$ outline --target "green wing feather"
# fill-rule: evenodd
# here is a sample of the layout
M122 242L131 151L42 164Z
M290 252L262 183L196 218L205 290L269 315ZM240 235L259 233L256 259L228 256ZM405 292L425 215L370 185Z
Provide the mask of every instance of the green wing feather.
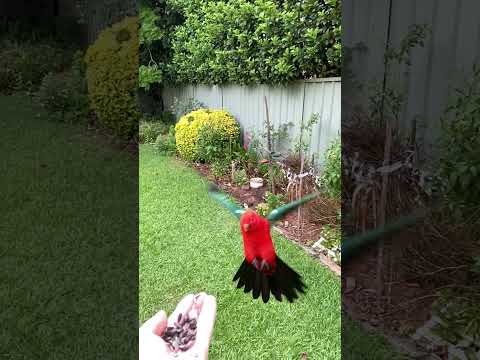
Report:
M310 194L295 201L289 203L278 208L273 210L267 217L267 220L272 224L282 218L287 214L297 208L301 205L318 197L318 194L314 193L315 194Z
M362 248L379 240L384 236L403 229L415 224L422 218L425 216L425 211L421 210L417 210L411 214L400 218L388 224L381 228L374 229L362 234L354 236L348 239L343 240L341 246L342 250L341 254L343 262L350 258L358 251L362 249Z
M231 214L232 214L238 219L240 219L240 217L245 211L246 210L235 203L225 195L221 193L216 185L212 184L210 184L208 191L210 196L216 200L229 210Z

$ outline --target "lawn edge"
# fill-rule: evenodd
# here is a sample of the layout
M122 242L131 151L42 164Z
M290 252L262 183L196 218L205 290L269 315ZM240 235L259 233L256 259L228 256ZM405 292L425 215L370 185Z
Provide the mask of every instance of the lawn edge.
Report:
M342 300L341 303L342 311L364 331L371 334L378 336L382 338L395 350L401 355L410 356L414 358L423 358L428 355L430 356L435 355L419 351L414 340L406 337L401 337L391 334L383 333L379 331L379 329L372 326L366 322L361 320L351 309L348 303ZM442 360L439 358L434 356L433 360Z
M279 233L283 236L288 240L294 243L303 249L307 253L314 258L319 261L332 272L339 277L341 276L341 268L335 263L326 256L320 253L316 252L307 246L295 239L289 238L283 230L277 226L273 226L273 229Z

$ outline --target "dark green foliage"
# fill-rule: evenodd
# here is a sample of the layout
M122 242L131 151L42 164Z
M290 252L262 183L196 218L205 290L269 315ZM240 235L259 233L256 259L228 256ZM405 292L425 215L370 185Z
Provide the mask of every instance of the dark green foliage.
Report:
M52 43L41 42L35 43L15 43L6 41L1 44L0 55L0 66L1 72L0 93L10 93L14 90L24 91L33 91L37 90L43 79L49 72L56 73L61 72L68 68L72 60L73 49L66 50ZM7 82L6 79L15 81L13 87L11 82Z
M284 202L283 195L279 194L276 195L268 191L264 194L264 198L265 202L257 205L256 210L258 214L264 217L266 217L274 210L285 204Z
M139 143L154 143L158 139L159 135L165 135L168 131L169 127L162 122L158 121L154 122L148 121L142 121L139 126Z
M288 184L288 180L286 176L282 170L281 166L276 163L277 162L272 162L271 166L270 164L270 169L267 170L267 177L268 175L267 182L269 187L270 187L272 183L272 181L275 186L275 191L284 189L287 185ZM271 172L268 171L270 170Z
M341 5L339 0L309 0L298 2L283 2L268 0L249 1L245 0L233 0L231 1L195 1L193 5L183 1L172 1L185 17L185 23L177 27L172 39L173 55L170 71L174 74L175 80L181 83L195 83L218 84L232 82L240 84L268 83L272 84L283 83L296 79L315 77L338 76L340 72L341 52L340 40L341 30L340 23Z
M158 135L155 142L155 146L158 152L162 154L173 155L176 153L175 132L175 128L174 126L170 126L168 133L169 134L164 134Z
M230 168L230 164L228 160L224 158L225 159L218 159L214 161L211 167L211 171L213 176L217 178L225 176L228 172Z
M285 204L284 202L283 195L281 194L276 194L276 195L272 193L267 191L264 196L264 199L269 208L269 212Z
M227 158L231 161L235 162L237 168L245 169L248 174L253 174L258 164L258 156L256 152L252 149L245 150L245 148L241 146L239 141L228 148L226 154Z
M183 18L181 14L170 6L169 1L165 0L144 0L140 2L140 20L141 24L139 41L140 47L140 71L139 78L141 87L144 87L148 91L151 87L164 81L171 81L171 75L167 69L172 57L172 48L171 44L173 31L175 26L181 24Z
M18 89L21 85L21 78L18 73L7 67L8 68L0 68L0 94L6 95L10 95Z
M451 206L464 207L477 207L480 202L480 193L478 185L480 181L480 68L474 67L472 79L463 90L458 90L458 95L453 104L447 110L447 117L442 121L441 148L441 158L439 162L439 174L444 182L447 196Z
M246 172L245 169L237 169L239 170L235 170L233 176L233 180L234 184L239 186L243 186L248 184L248 177Z
M332 141L327 150L325 157L325 161L320 179L320 187L324 193L331 197L335 198L339 198L341 194L341 147L340 138L338 138Z
M197 142L198 156L199 160L209 163L225 158L226 154L230 145L228 139L225 139L224 133L215 127L208 124L204 124L199 130L198 138Z
M242 163L241 167L247 169L249 162L248 153L239 146L239 141L232 142L224 131L207 123L200 128L197 143L198 159L207 163L212 163L218 160L221 161L236 160Z
M268 176L268 174L269 168L268 163L262 163L258 165L259 175L263 177Z
M471 287L465 286L462 290L457 289L453 290L449 289L441 291L440 296L433 307L435 314L439 316L444 325L436 329L437 334L443 338L449 340L454 344L463 339L466 335L478 339L480 336L480 307L478 306L480 299L478 288L472 285Z
M75 54L72 66L70 70L60 73L49 73L43 79L38 91L35 95L36 100L51 114L53 119L60 121L71 122L76 122L85 120L89 110L88 99L85 76L85 66L82 59L82 54L80 51Z

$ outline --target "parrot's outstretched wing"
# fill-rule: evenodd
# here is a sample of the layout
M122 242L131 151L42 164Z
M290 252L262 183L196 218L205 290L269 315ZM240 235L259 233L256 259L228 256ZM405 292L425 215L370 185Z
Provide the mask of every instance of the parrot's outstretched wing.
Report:
M245 212L245 209L241 207L228 198L226 195L221 193L216 185L212 184L210 184L208 189L209 195L219 202L226 208L238 219L240 219L241 215Z
M426 215L425 211L420 209L407 216L404 216L382 227L371 230L359 235L354 236L348 239L343 240L341 246L342 252L342 262L347 260L356 252L362 248L379 240L384 236L403 229L415 224Z
M267 220L272 224L282 218L287 214L306 202L313 200L318 197L318 194L314 193L315 194L310 194L304 197L275 209L267 216Z

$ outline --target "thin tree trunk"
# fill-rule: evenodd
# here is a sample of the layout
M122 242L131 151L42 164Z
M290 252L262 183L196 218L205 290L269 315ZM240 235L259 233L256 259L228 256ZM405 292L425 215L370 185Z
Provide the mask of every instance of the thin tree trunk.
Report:
M264 99L266 111L267 135L267 148L268 152L269 170L270 185L272 194L275 194L275 185L273 175L273 161L272 154L273 150L271 134L271 130L269 114L268 105L266 96L264 96Z
M299 149L300 163L300 175L302 175L304 170L304 162L305 155L304 153L302 139L303 141L304 124L304 120L302 115L302 121L301 126L299 143L300 145ZM303 233L302 232L301 219L301 206L299 206L297 212L297 218L299 234ZM302 195L303 177L300 178L299 187L299 191L297 194L297 199L300 199Z
M379 308L380 308L381 301L384 291L384 239L382 238L379 243L377 261L377 297ZM388 187L388 172L385 172L382 176L382 187L381 189L378 219L378 226L381 228L385 226L386 220L387 189ZM391 154L391 144L392 136L391 121L386 121L386 128L384 152L384 157L383 166L388 166Z

